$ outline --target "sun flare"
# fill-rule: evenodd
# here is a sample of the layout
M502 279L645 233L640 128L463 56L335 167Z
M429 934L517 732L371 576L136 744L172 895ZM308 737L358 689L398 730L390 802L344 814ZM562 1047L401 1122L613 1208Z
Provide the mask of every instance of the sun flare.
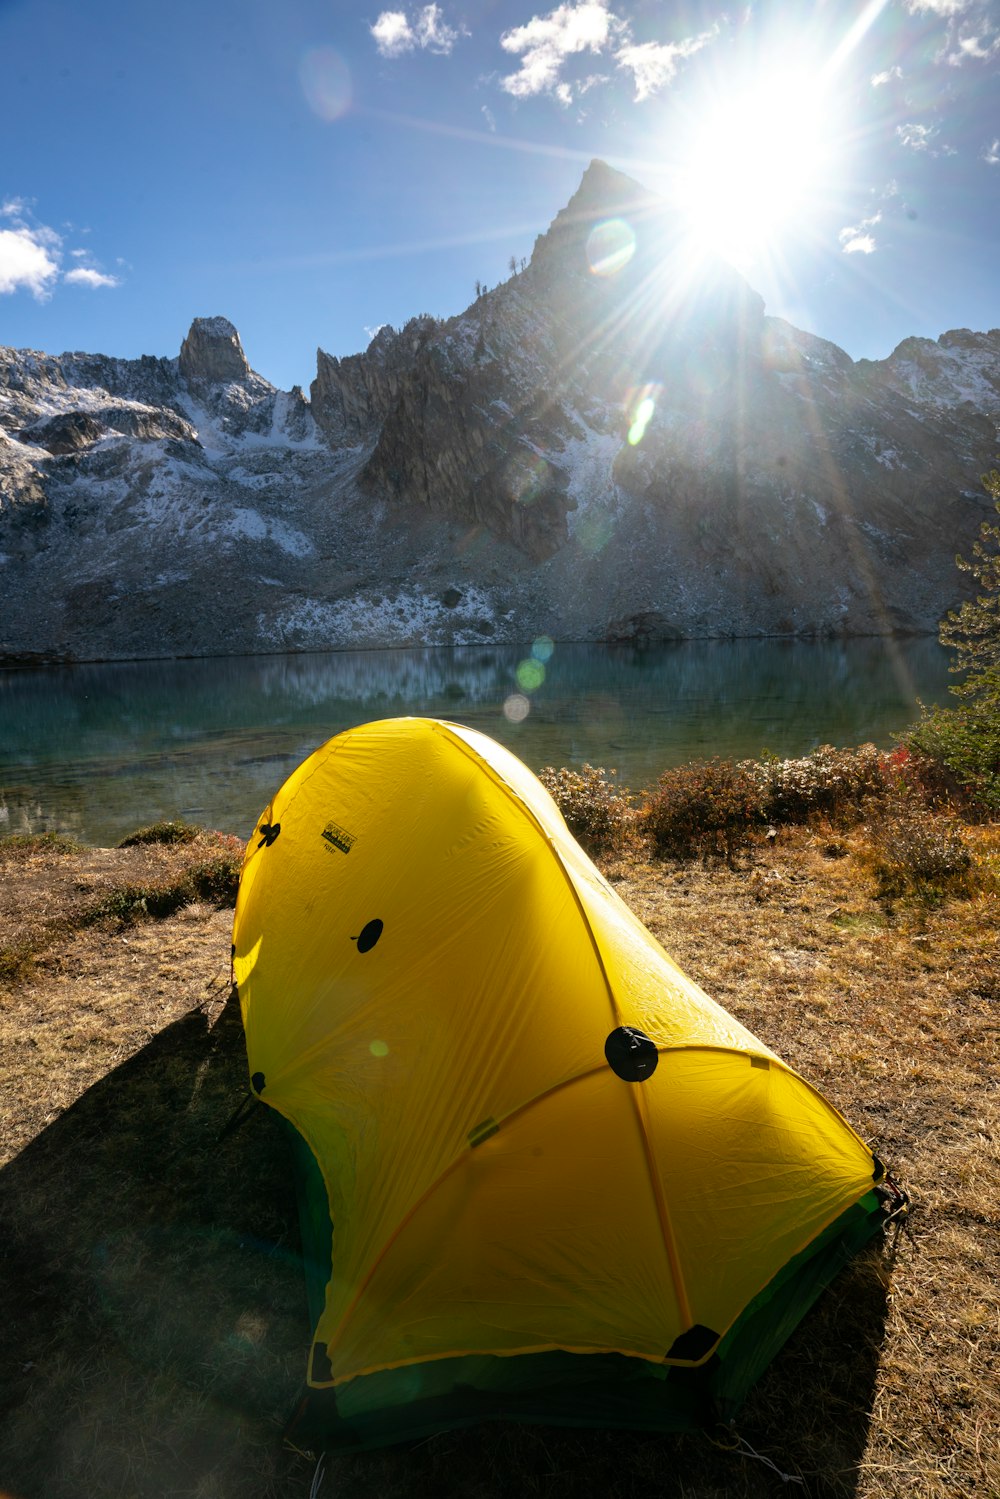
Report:
M698 250L720 255L744 271L765 256L776 254L788 238L808 229L833 160L837 131L833 105L819 79L806 79L790 67L756 78L751 85L710 102L693 128L686 159L676 178L677 202Z

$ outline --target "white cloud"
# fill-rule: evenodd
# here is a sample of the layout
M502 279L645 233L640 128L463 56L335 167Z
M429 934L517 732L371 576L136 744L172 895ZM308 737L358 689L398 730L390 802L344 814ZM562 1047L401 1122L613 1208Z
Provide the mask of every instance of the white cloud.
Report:
M423 7L411 22L404 11L383 11L369 30L376 43L378 52L384 57L393 58L418 48L425 49L443 55L448 55L462 33L445 22L439 5L432 3Z
M486 121L488 127L491 132L495 133L497 128L495 116L488 106L484 104L480 109Z
M58 236L43 226L33 229L24 224L12 229L0 229L0 294L15 292L22 288L28 290L39 301L47 300L59 271Z
M364 330L370 343L388 324L383 323L372 327L368 325L364 325Z
M887 83L894 79L902 78L903 74L901 68L897 65L895 65L887 70L873 75L870 80L873 87L878 87Z
M380 55L387 57L395 57L416 47L416 39L405 14L401 12L386 11L381 13L370 29Z
M985 38L978 34L959 39L957 47L947 55L947 62L953 66L960 66L968 60L988 60L1000 51L1000 36Z
M868 231L881 222L882 215L880 210L870 217L862 220L857 226L846 226L839 231L839 239L843 253L848 254L859 253L869 255L875 252L877 245L875 238Z
M982 160L992 166L1000 164L1000 138L995 138L991 144L985 147L982 153Z
M675 44L663 44L652 42L625 45L615 54L618 67L632 70L635 86L635 102L641 102L674 79L680 62L695 54L718 34L718 27Z
M912 14L927 11L942 17L951 17L962 13L970 5L970 0L906 0L906 8Z
M527 97L550 92L564 104L571 102L573 95L572 87L559 77L567 57L586 51L599 54L615 39L624 35L624 23L607 10L604 0L584 0L579 4L563 3L545 16L535 16L527 23L501 35L500 44L506 52L521 55L520 70L501 79L501 87L514 97Z
M64 244L63 236L49 226L36 221L31 209L31 199L11 198L0 203L0 217L10 220L11 227L0 229L0 294L25 289L42 302L48 299L61 279L64 284L83 285L93 288L119 286L121 280L92 266L78 264L63 274ZM91 259L90 251L74 247L67 252L73 261Z
M516 98L548 94L566 107L596 85L609 81L605 74L592 74L582 80L569 81L563 76L567 60L584 52L600 55L611 52L618 68L632 72L636 102L643 101L672 81L681 62L701 49L718 34L718 27L675 43L633 42L628 22L610 11L605 0L566 0L547 14L533 16L531 20L502 34L500 40L503 50L521 57L519 70L501 79L501 87Z
M76 267L65 274L63 279L67 284L78 285L84 285L94 289L101 287L116 287L120 285L119 279L92 268L82 267Z

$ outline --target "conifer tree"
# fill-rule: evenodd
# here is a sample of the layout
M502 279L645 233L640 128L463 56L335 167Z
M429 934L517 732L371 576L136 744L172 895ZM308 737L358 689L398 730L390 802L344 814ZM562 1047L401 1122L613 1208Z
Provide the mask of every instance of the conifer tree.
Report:
M956 661L951 669L964 674L964 681L950 689L959 697L972 703L1000 702L1000 526L985 520L980 528L980 538L974 543L971 558L956 557L957 567L974 577L980 589L975 598L965 600L956 610L952 610L941 623L939 635L943 645L955 652ZM983 485L994 500L996 509L1000 514L1000 471L994 470L982 476Z
M951 669L965 676L951 691L962 700L958 708L923 707L921 719L902 737L903 746L920 756L930 773L927 789L949 800L958 799L972 811L994 816L1000 811L1000 526L984 520L970 559L956 558L958 567L975 578L981 592L948 613L939 628L940 639L957 657ZM1000 472L995 470L983 476L983 483L1000 513Z

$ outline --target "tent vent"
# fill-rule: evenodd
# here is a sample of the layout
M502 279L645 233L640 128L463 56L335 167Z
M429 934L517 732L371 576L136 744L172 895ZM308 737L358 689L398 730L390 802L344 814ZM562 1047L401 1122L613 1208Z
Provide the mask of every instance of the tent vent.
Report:
M765 1070L769 1069L770 1063L768 1058L754 1055L749 1058L751 1067Z
M360 953L364 954L371 950L378 941L382 933L384 924L381 919L375 918L366 923L357 937L353 939L356 943Z
M605 1044L605 1055L608 1063L617 1076L628 1082L637 1082L645 1080L655 1071L659 1058L655 1043L644 1032L629 1026L621 1026L610 1033Z
M499 1129L499 1125L495 1119L491 1117L483 1121L470 1132L468 1136L470 1147L474 1148L497 1133Z
M251 1080L251 1084L254 1090L258 1095L262 1093L266 1084L265 1073L258 1071L253 1074Z
M666 1355L667 1360L681 1360L694 1363L701 1361L719 1340L720 1334L701 1324L695 1324L675 1339Z

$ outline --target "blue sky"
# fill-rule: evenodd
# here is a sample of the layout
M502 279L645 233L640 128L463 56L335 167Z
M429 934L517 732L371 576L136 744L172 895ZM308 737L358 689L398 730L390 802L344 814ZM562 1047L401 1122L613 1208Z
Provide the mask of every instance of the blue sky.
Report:
M440 0L437 4L343 0L173 0L169 7L111 0L0 0L0 93L6 117L0 167L0 343L43 350L175 355L193 316L225 314L238 326L251 365L282 388L312 379L317 344L338 356L363 350L373 330L423 312L448 317L473 300L476 280L495 285L571 197L590 158L600 157L667 196L698 241L731 256L774 313L840 344L854 357L885 357L904 336L1000 326L1000 0L789 0L731 6L646 0Z

